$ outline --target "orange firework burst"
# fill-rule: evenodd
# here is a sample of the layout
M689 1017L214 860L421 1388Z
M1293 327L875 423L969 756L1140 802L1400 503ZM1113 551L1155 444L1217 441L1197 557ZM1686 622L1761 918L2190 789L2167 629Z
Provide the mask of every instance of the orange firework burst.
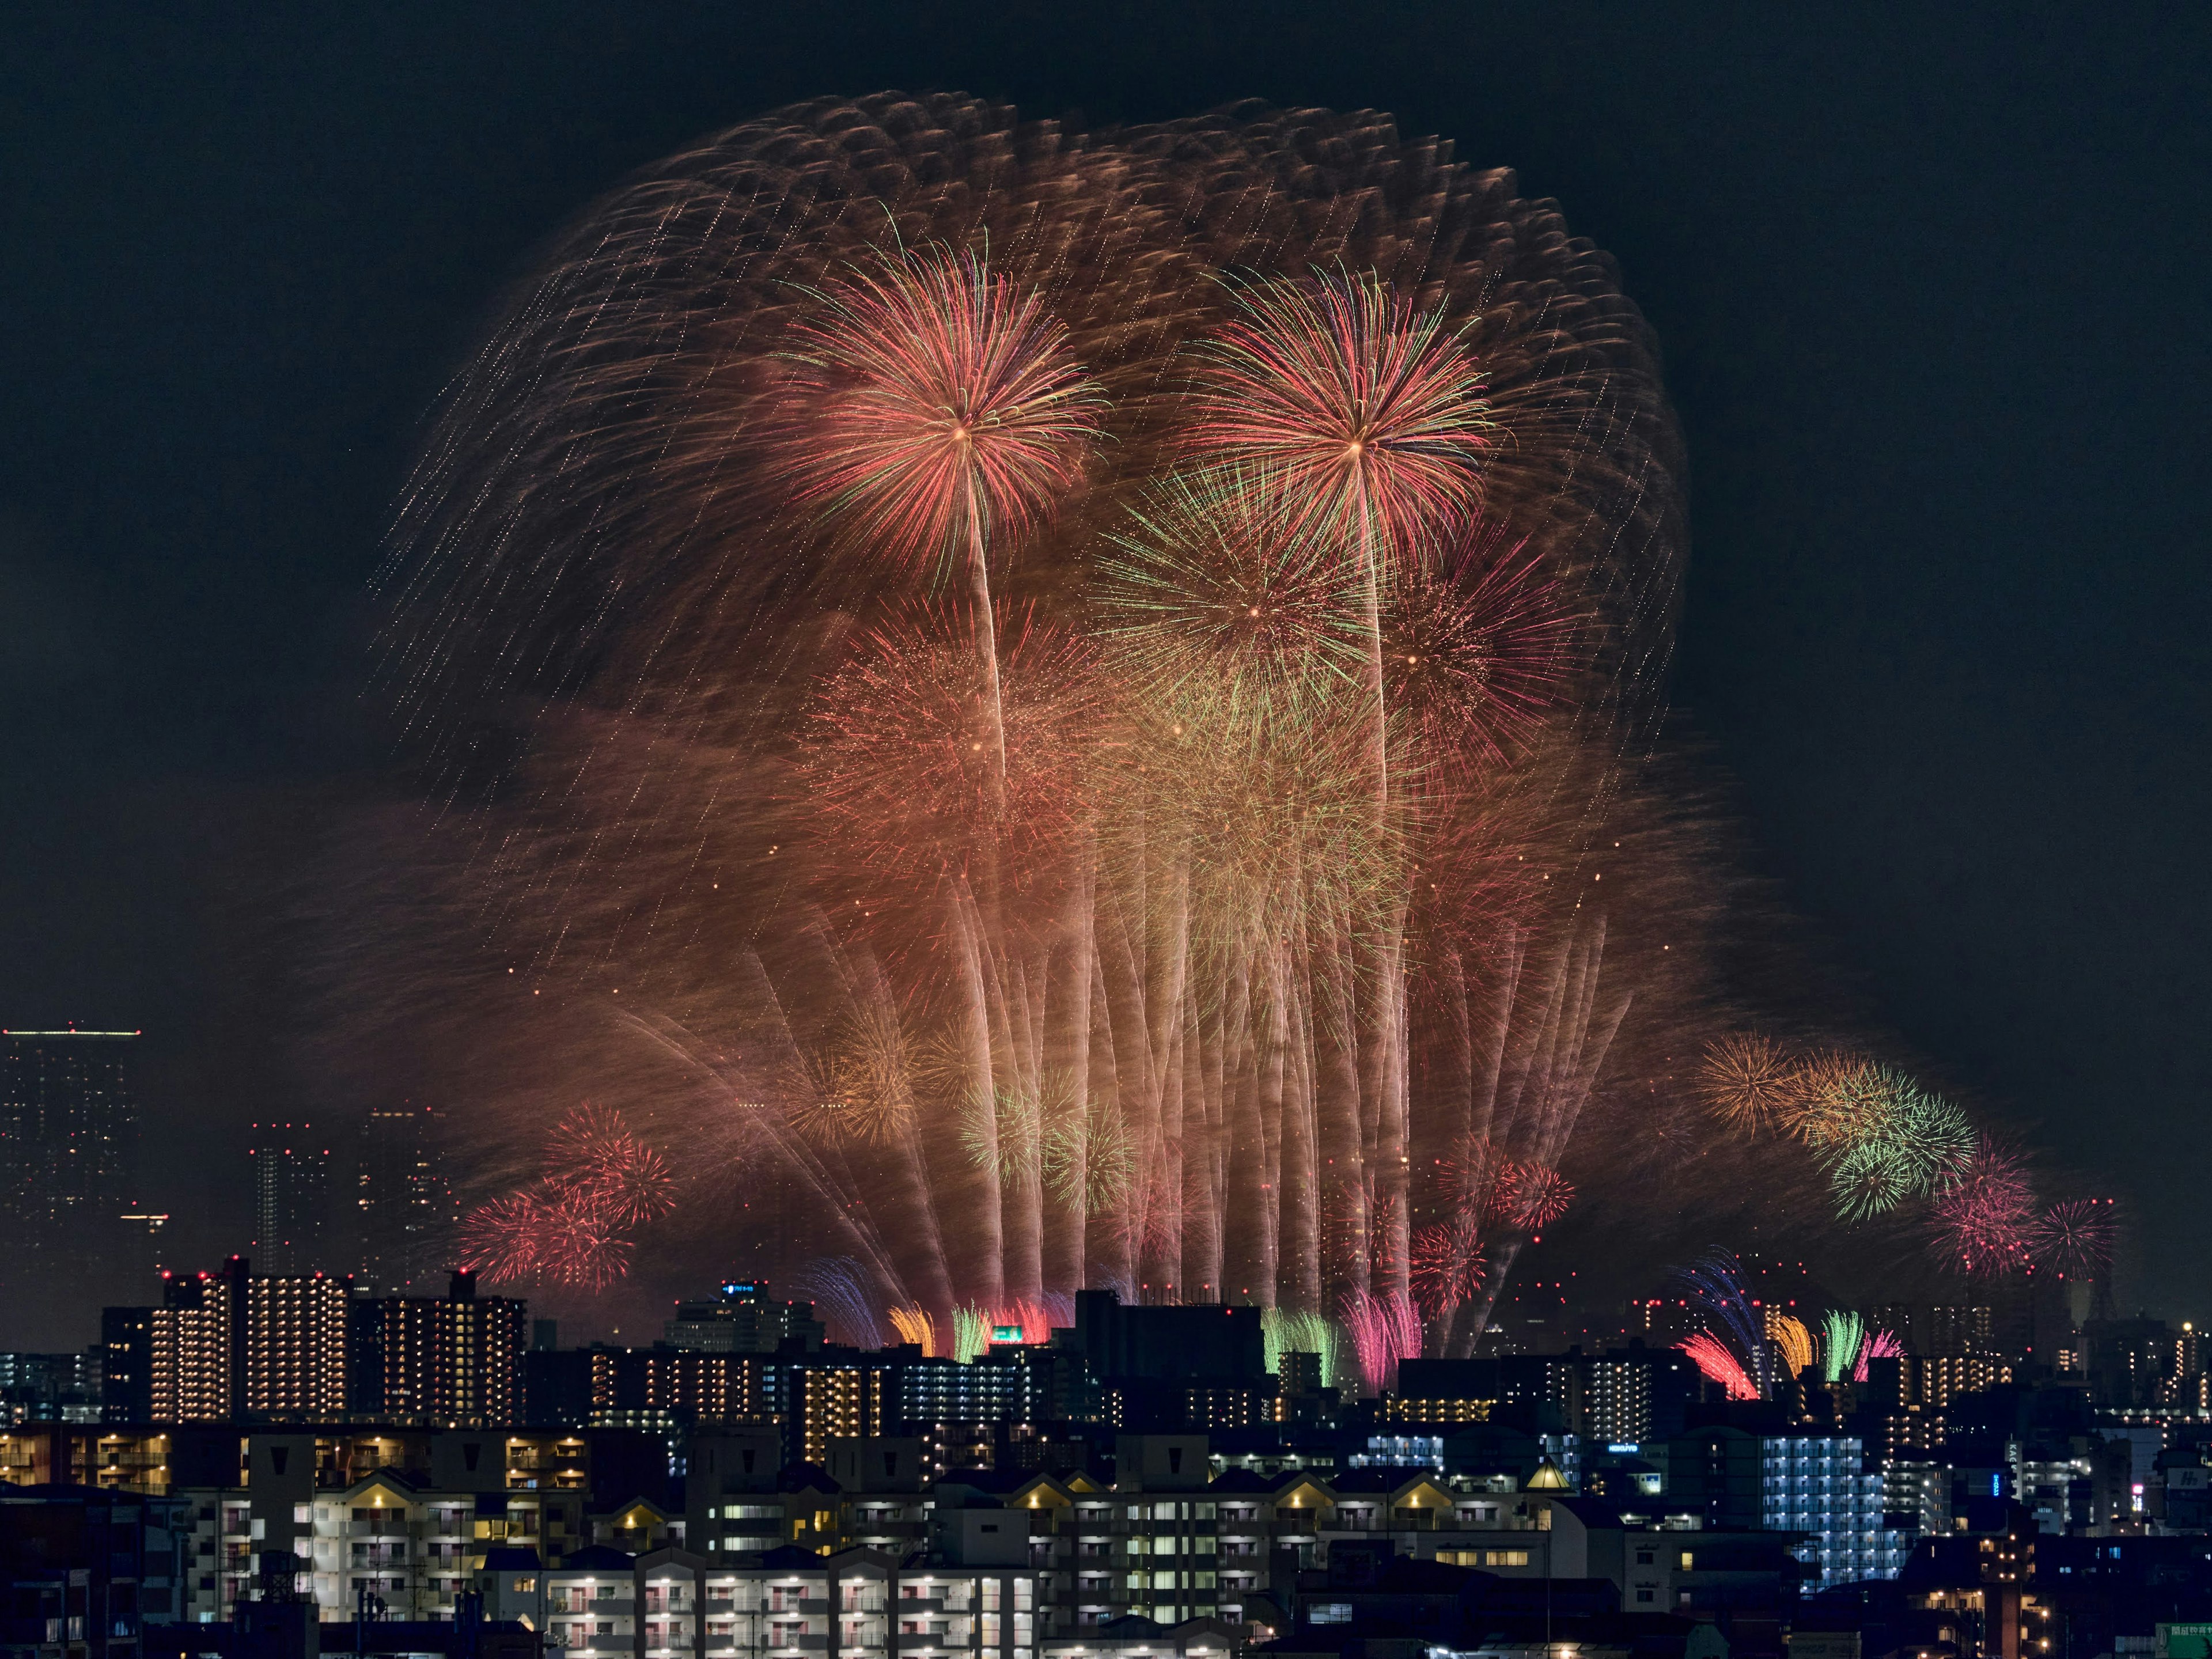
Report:
M1898 1106L1895 1076L1885 1068L1856 1055L1837 1054L1820 1056L1799 1069L1800 1087L1781 1109L1779 1118L1784 1126L1816 1152L1840 1155L1856 1144L1881 1137L1891 1127Z
M1805 1094L1806 1082L1800 1067L1772 1041L1757 1035L1731 1034L1709 1046L1697 1076L1699 1092L1716 1115L1731 1127L1749 1131L1773 1127L1785 1121Z

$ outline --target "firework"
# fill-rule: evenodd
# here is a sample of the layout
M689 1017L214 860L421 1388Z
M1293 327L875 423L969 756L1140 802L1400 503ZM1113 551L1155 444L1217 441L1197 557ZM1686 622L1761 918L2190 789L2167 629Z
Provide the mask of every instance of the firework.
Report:
M1344 1382L1343 1337L1338 1328L1322 1316L1313 1312L1293 1312L1276 1306L1262 1310L1262 1328L1267 1370L1279 1376L1284 1355L1295 1352L1314 1355L1319 1362L1321 1387L1339 1389Z
M972 252L897 250L879 254L812 295L817 306L792 326L793 371L786 388L779 456L795 507L822 511L869 553L898 565L964 552L991 775L1004 775L1006 757L987 546L995 531L1002 543L1018 541L1054 509L1098 434L1097 392L1067 356L1066 327L1043 313L1039 299L988 273Z
M1996 1277L2015 1272L2028 1263L2036 1218L2033 1186L2020 1159L1984 1135L1935 1206L1932 1218L1936 1237L1960 1269L1972 1277Z
M1718 1323L1718 1331L1705 1333L1717 1346L1732 1346L1738 1354L1737 1367L1750 1382L1752 1397L1766 1397L1771 1373L1765 1316L1746 1286L1740 1261L1732 1253L1713 1250L1690 1267L1678 1270L1675 1275L1692 1302Z
M1481 1232L1474 1219L1462 1213L1413 1233L1411 1281L1420 1306L1432 1317L1442 1317L1460 1304L1473 1300L1482 1286L1486 1274Z
M1419 1236L1465 1224L1438 1350L1471 1353L1545 1205L1516 1220L1491 1207L1505 1167L1554 1182L1587 1108L1622 1121L1690 1000L1648 915L1611 934L1589 862L1644 805L1681 553L1675 447L1647 330L1557 212L1367 118L1224 118L1108 137L1018 125L1007 110L932 96L809 106L705 141L597 208L462 376L395 532L382 687L438 814L423 843L389 863L422 890L384 909L358 1021L420 1032L423 1068L468 1100L483 1199L536 1203L483 1222L487 1260L574 1261L555 1231L580 1221L586 1262L633 1254L832 1261L902 1338L965 1352L996 1313L1085 1285L1251 1300L1315 1318L1353 1297L1375 1353L1406 1352ZM555 1085L617 1103L682 1179L633 1158L621 1202L538 1166ZM1479 1141L1499 1160L1464 1204L1412 1179Z
M830 867L830 896L863 910L895 912L900 894L927 894L930 882L947 874L977 876L987 866L1024 885L1066 848L1081 820L1085 756L1099 715L1098 689L1081 645L1010 610L992 635L1004 664L1002 693L991 711L976 702L963 622L939 608L921 608L866 633L841 669L823 680L814 696L804 782L821 829L847 857Z
M926 1357L939 1357L943 1351L939 1348L936 1321L927 1310L921 1308L899 1306L888 1309L885 1315L900 1342L918 1346Z
M1972 1155L1974 1133L1964 1113L1952 1103L1884 1068L1875 1068L1886 1097L1883 1109L1863 1122L1861 1133L1835 1156L1831 1179L1839 1212L1848 1219L1862 1219L1892 1208L1905 1199L1925 1196L1939 1189Z
M2109 1200L2064 1200L2051 1205L2033 1224L2027 1243L2035 1263L2063 1278L2088 1278L2110 1262L2113 1226Z
M1875 1330L1869 1334L1861 1347L1851 1373L1853 1382L1863 1382L1869 1381L1869 1362L1875 1358L1903 1357L1903 1345L1893 1334L1885 1330Z
M1698 1333L1676 1346L1707 1378L1723 1387L1730 1401L1750 1401L1763 1398L1760 1386L1751 1379L1741 1359L1723 1343L1709 1333Z
M635 1247L634 1231L666 1213L676 1202L676 1184L664 1156L634 1135L614 1111L586 1104L568 1114L546 1139L544 1174L534 1186L482 1205L463 1219L462 1252L490 1284L532 1280L597 1290L623 1276Z
M1557 1219L1571 1206L1575 1194L1575 1187L1556 1170L1541 1164L1531 1162L1514 1164L1506 1180L1501 1183L1500 1205L1516 1228L1530 1232Z
M1493 429L1482 394L1482 373L1437 313L1425 312L1372 276L1323 273L1307 278L1262 278L1233 289L1237 314L1202 346L1188 447L1206 464L1239 465L1281 478L1297 502L1297 527L1303 536L1376 537L1386 553L1410 550L1423 536L1468 514L1477 496L1476 465Z
M1832 1310L1826 1315L1822 1347L1824 1379L1832 1384L1847 1379L1863 1380L1863 1353L1867 1334L1863 1319L1854 1311Z
M1799 1091L1783 1113L1784 1126L1817 1153L1838 1157L1856 1145L1880 1139L1889 1127L1897 1106L1896 1074L1856 1054L1828 1054L1807 1063L1801 1070Z
M1094 1100L1079 1111L1069 1109L1056 1114L1043 1129L1040 1152L1043 1178L1049 1191L1064 1206L1087 1215L1108 1215L1122 1206L1136 1182L1135 1150L1121 1115L1111 1105Z
M1364 1292L1346 1292L1341 1305L1342 1323L1350 1339L1364 1394L1379 1395L1395 1388L1398 1361L1419 1356L1424 1347L1420 1318L1410 1299L1401 1292L1380 1298Z
M951 1357L963 1364L970 1362L988 1352L991 1340L991 1316L984 1310L963 1304L953 1310Z
M1765 1336L1778 1352L1787 1376L1796 1377L1816 1362L1814 1337L1803 1322L1777 1310L1767 1309L1764 1316Z
M1524 750L1569 694L1576 635L1588 622L1526 544L1501 545L1494 532L1478 525L1462 533L1437 563L1403 561L1390 571L1381 615L1382 676L1390 719L1416 773L1436 768L1447 775L1504 763Z
M1325 544L1297 532L1277 482L1231 471L1197 477L1176 475L1151 485L1130 509L1126 526L1109 535L1098 568L1097 599L1104 632L1133 681L1169 710L1240 733L1248 748L1278 732L1306 731L1358 680L1367 655L1347 571Z
M886 1334L872 1304L872 1286L865 1267L852 1257L816 1259L792 1278L792 1289L808 1298L823 1316L830 1341L866 1350L884 1347Z
M1803 1082L1798 1066L1771 1041L1756 1035L1729 1035L1708 1047L1697 1079L1699 1092L1714 1114L1731 1127L1752 1132L1780 1123L1803 1093Z

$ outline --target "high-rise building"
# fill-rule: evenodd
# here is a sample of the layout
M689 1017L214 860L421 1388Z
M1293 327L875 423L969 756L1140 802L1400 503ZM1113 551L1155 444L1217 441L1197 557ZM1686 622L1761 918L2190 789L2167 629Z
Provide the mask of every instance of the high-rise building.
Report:
M153 1420L152 1389L152 1334L155 1310L150 1307L109 1307L103 1310L101 1328L102 1370L102 1420L111 1423L147 1423Z
M1926 1324L1922 1334L1921 1351L1930 1356L1952 1357L1994 1353L1996 1343L1995 1310L1988 1306L1938 1306L1929 1309Z
M0 1290L58 1281L98 1286L116 1268L120 1215L132 1209L139 1128L137 1109L127 1084L127 1063L137 1031L0 1031Z
M357 1364L351 1405L355 1412L373 1412L387 1421L459 1427L507 1427L521 1421L521 1359L527 1328L526 1304L519 1300L477 1295L472 1272L454 1272L446 1297L394 1297L356 1298L354 1311Z
M221 1276L203 1272L190 1276L163 1273L164 1303L150 1310L148 1395L150 1420L163 1423L216 1422L231 1419L243 1389L234 1337L233 1304L246 1264L243 1258L234 1258Z
M398 1105L373 1108L363 1120L358 1140L351 1199L358 1238L357 1273L365 1283L386 1293L419 1294L434 1285L435 1276L447 1267L455 1208L450 1184L442 1177L434 1138L434 1121L429 1109L403 1102Z
M246 1258L233 1256L219 1273L166 1274L164 1304L150 1310L147 1367L151 1419L161 1423L216 1422L243 1418L288 1422L326 1420L343 1415L347 1407L350 1281L322 1275L255 1275ZM133 1310L110 1310L111 1318Z
M311 1273L325 1266L326 1228L331 1207L330 1148L310 1123L254 1124L249 1149L253 1226L249 1254L277 1275Z
M675 1316L664 1325L665 1342L678 1348L709 1352L774 1353L787 1340L796 1340L808 1352L821 1348L825 1332L811 1304L772 1301L766 1284L755 1280L732 1280L720 1285L713 1298L678 1304Z

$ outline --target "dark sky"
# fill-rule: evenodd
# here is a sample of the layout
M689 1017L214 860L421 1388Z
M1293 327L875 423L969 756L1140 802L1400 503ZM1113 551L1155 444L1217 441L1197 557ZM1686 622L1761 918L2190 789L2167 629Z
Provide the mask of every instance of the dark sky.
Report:
M1172 117L1235 98L1387 110L1563 203L1574 228L1613 251L1661 334L1692 454L1692 557L1674 701L1731 772L1764 866L1831 942L1881 1019L1941 1072L2137 1206L2142 1298L2175 1312L2203 1312L2209 908L2198 848L2208 803L2208 215L2207 27L2198 7L2039 9L1250 4L416 4L349 8L11 7L0 40L0 684L11 764L0 811L0 1023L143 1025L156 1201L177 1211L191 1249L234 1249L248 1120L315 1115L318 1081L293 1069L295 952L261 896L376 760L356 704L367 574L425 409L532 250L625 173L700 133L802 96L957 88L1097 122ZM93 1325L0 1311L0 1346L89 1339Z

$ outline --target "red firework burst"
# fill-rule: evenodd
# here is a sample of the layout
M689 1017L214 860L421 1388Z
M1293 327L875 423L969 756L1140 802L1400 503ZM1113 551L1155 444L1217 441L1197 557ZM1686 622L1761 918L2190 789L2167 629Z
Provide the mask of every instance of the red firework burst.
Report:
M462 1222L459 1243L460 1266L480 1273L488 1283L512 1282L536 1277L540 1269L542 1234L539 1223L540 1201L526 1194L518 1193L489 1201L471 1212Z
M966 872L986 847L1013 860L1006 875L1017 884L1064 845L1081 817L1087 758L1105 713L1105 698L1089 653L1060 630L1035 624L1026 611L1006 609L994 632L1003 664L1004 777L995 769L993 723L976 691L973 646L963 619L933 606L911 610L865 635L848 663L820 687L810 710L806 776L812 804L865 866L902 886L946 870Z
M971 254L922 249L887 253L817 294L818 311L794 325L793 362L773 447L799 505L822 510L873 556L902 564L946 560L964 538L1006 543L1029 533L1074 483L1098 430L1099 397L1068 355L1066 329L1032 295L992 274Z
M2087 1277L2108 1263L2112 1254L2113 1224L2110 1200L2065 1200L2051 1205L2035 1223L2029 1236L2029 1248L2035 1263L2063 1278Z
M1935 1202L1932 1221L1936 1237L1971 1277L1996 1277L2019 1270L2029 1261L2031 1235L2037 1218L2032 1185L2020 1159L1984 1137L1961 1168L1955 1182Z
M1356 538L1380 531L1386 552L1405 550L1420 535L1471 509L1479 494L1475 467L1490 431L1480 369L1437 313L1423 313L1374 276L1340 274L1255 281L1237 292L1237 313L1203 348L1187 447L1207 464L1231 464L1281 479L1293 497L1302 529Z
M1462 1215L1418 1230L1411 1237L1411 1284L1422 1310L1433 1317L1479 1295L1487 1276L1480 1229L1471 1218Z
M1500 1196L1501 1203L1507 1210L1513 1225L1521 1230L1530 1231L1547 1225L1566 1212L1574 1200L1576 1189L1559 1171L1545 1164L1530 1162L1516 1164Z
M480 1205L461 1224L462 1255L490 1284L533 1280L600 1289L625 1275L635 1244L629 1233L674 1207L676 1182L664 1156L639 1139L613 1111L586 1104L568 1114L546 1138L544 1172L533 1186Z
M1475 529L1449 547L1440 568L1402 564L1385 590L1382 616L1384 682L1392 720L1413 738L1419 756L1449 770L1502 762L1523 750L1570 690L1575 639L1588 620L1522 543L1504 547L1490 532Z
M548 1138L546 1185L564 1212L590 1216L605 1231L641 1225L673 1208L676 1182L665 1157L640 1140L613 1111L586 1104L569 1114Z

